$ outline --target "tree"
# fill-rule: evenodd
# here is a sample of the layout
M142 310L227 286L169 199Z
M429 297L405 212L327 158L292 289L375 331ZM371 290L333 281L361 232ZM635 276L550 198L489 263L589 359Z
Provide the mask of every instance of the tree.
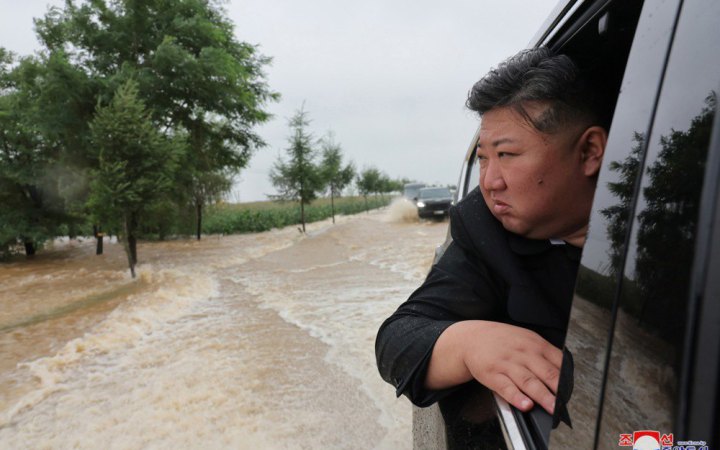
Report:
M192 186L192 196L195 209L196 225L196 239L201 240L202 220L202 213L204 205L221 200L223 195L231 190L235 170L226 170L233 174L227 175L225 170L218 170L214 171L198 171L194 174Z
M23 58L15 62L13 55L0 48L0 224L0 252L5 254L19 242L24 245L27 256L34 254L38 245L62 232L63 225L73 226L79 219L69 214L67 206L62 197L63 191L70 192L67 187L72 185L63 171L56 138L51 131L63 128L60 120L50 121L53 112L42 109L42 99L60 83L57 76L58 65L33 58ZM58 92L56 98L68 98Z
M399 179L389 180L388 186L388 193L393 192L402 193L404 189L404 185L407 184L404 179L397 178Z
M627 284L637 290L634 294L623 300L622 307L637 318L640 325L647 322L654 328L663 330L662 337L670 342L681 343L684 336L682 328L677 326L678 320L684 313L683 304L674 300L687 295L687 282L695 253L695 235L698 231L698 221L708 150L711 139L717 104L716 92L710 92L700 113L693 118L686 130L671 129L659 138L659 152L653 156L645 147L646 138L640 133L634 133L632 148L625 160L610 161L609 169L618 173L617 181L608 183L608 190L618 199L616 204L600 211L607 220L607 235L611 243L610 251L611 275L622 274ZM635 253L624 265L627 223L633 220ZM639 173L642 167L643 151L648 151L648 162L642 176L641 196L636 205L632 202ZM668 247L671 247L672 257L668 258Z
M271 181L279 193L276 197L281 199L298 201L300 205L300 218L303 232L305 232L305 206L317 197L317 193L322 190L323 181L320 167L314 161L317 153L313 136L305 130L310 125L306 112L301 108L290 120L291 135L288 139L290 145L287 150L290 159L286 163L281 156L275 163L270 174Z
M390 193L395 192L402 192L405 183L398 179L394 180L390 178L387 174L381 173L378 182L377 190L381 195Z
M266 103L279 97L266 86L263 69L271 60L258 54L254 46L236 40L231 23L217 4L206 0L148 0L140 2L131 0L94 0L77 5L73 0L67 0L64 8L51 8L44 18L36 21L38 35L50 54L65 54L70 64L93 81L93 101L107 102L118 88L130 79L137 83L138 96L147 106L152 123L168 137L184 136L187 141L188 154L183 160L185 171L175 179L176 191L189 191L189 195L181 195L177 198L190 202L197 213L197 225L201 228L203 207L218 196L218 190L227 189L232 176L246 166L253 151L265 144L252 128L271 117L263 110Z
M355 169L352 161L343 167L342 158L342 147L337 143L335 143L332 134L328 134L322 141L322 153L321 172L322 178L328 188L331 198L332 221L335 222L334 198L340 195L345 187L350 184L355 176Z
M637 317L663 330L663 337L677 345L681 345L685 330L677 319L684 317L685 309L683 304L674 300L687 295L687 280L691 279L690 273L695 253L695 235L698 229L698 222L708 149L710 144L717 105L716 92L710 92L700 113L694 117L686 130L671 129L659 139L661 149L655 160L646 169L645 175L649 181L643 185L642 192L644 201L638 214L637 245L637 255L634 275L643 300ZM668 245L672 247L672 257L668 258Z
M137 86L132 82L127 82L118 89L111 103L107 106L98 108L96 115L91 124L92 141L96 149L97 167L91 174L91 191L87 206L99 222L115 225L120 230L133 279L137 262L137 234L147 207L163 197L171 188L178 157L177 151L169 140L160 134L153 124L143 102L138 99Z
M627 231L627 221L630 217L632 201L634 194L634 187L638 174L645 138L642 133L634 132L632 139L634 143L627 157L622 161L611 161L608 166L609 170L618 173L618 179L607 183L608 191L616 197L618 202L599 211L607 220L607 236L612 245L609 250L610 264L610 272L615 277L621 266L624 255L625 235Z
M377 168L372 167L368 168L365 168L358 176L356 180L356 184L360 193L364 198L367 212L369 210L368 205L367 196L371 193L377 193L380 189L380 187L382 176L381 172Z

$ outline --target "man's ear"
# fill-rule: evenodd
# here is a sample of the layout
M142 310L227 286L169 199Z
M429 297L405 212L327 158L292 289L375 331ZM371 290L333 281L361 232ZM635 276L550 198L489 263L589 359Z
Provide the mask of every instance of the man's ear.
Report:
M607 131L603 128L599 126L593 126L586 129L578 142L580 149L581 161L584 174L589 177L596 176L600 169L607 141Z

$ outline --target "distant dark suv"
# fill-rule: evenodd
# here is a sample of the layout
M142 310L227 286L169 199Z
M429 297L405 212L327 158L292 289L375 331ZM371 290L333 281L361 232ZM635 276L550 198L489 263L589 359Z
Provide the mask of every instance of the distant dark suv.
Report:
M573 428L562 424L552 430L552 419L543 411L519 412L475 382L427 410L414 408L414 448L610 449L641 448L649 442L659 449L720 448L720 436L720 166L720 116L716 114L720 72L720 0L570 0L561 2L531 43L531 47L544 45L571 57L585 74L596 79L615 109L590 219L590 229L582 255L565 345L574 357L563 359L564 369L574 365L574 389L568 406ZM476 134L470 144L458 185L458 200L478 186L479 170L475 155Z
M449 210L453 203L453 195L448 188L440 187L434 187L430 188L423 188L418 191L416 203L418 214L420 218L433 218L431 217L441 218L445 217L449 214Z

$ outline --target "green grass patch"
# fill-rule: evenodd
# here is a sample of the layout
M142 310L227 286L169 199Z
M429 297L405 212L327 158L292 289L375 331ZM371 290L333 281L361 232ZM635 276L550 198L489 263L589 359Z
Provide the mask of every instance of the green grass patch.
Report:
M300 206L298 202L280 201L257 202L234 204L222 203L208 207L204 219L202 230L204 234L224 234L258 232L279 228L300 223ZM320 198L305 207L306 223L323 220L332 216L331 203L329 198ZM357 214L366 210L365 198L361 197L344 197L335 199L335 215ZM386 206L390 203L392 197L376 197L372 196L367 198L367 209L374 209Z

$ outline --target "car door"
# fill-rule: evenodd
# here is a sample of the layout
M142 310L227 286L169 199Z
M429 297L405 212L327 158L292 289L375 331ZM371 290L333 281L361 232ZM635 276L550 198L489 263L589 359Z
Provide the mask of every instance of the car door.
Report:
M648 135L662 80L680 1L670 0L662 2L648 2L644 5L626 67L620 93L614 113L603 163L597 184L588 233L578 274L566 341L566 346L573 355L574 369L574 387L569 409L573 430L561 425L552 435L553 448L594 448L596 427L600 414L605 363L609 351L614 320L614 307L621 279L618 275L625 257L625 243L628 239L640 171L646 147L643 137Z
M632 444L638 430L652 430L665 439L663 445L678 441L713 442L717 437L717 370L718 348L717 327L710 327L704 313L717 320L717 297L710 296L708 261L718 256L710 251L717 194L717 137L717 93L720 86L720 47L711 43L720 42L720 3L706 0L683 0L669 34L670 46L649 125L633 131L625 154L616 154L617 140L606 157L591 220L591 241L583 254L566 344L575 354L575 393L570 408L574 429L560 428L551 435L552 448L588 448L613 449ZM606 342L594 347L587 342L607 329ZM632 118L618 105L614 123ZM627 78L633 76L629 60ZM668 12L657 10L654 17Z

